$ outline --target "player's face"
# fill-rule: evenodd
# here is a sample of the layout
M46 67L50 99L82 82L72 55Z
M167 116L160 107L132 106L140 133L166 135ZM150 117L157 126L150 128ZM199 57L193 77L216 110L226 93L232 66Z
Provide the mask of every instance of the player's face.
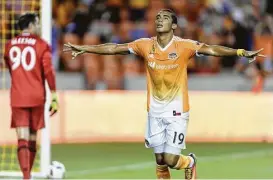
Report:
M155 22L156 29L156 32L161 33L166 33L171 31L172 29L172 18L170 13L165 11L161 11L157 14Z

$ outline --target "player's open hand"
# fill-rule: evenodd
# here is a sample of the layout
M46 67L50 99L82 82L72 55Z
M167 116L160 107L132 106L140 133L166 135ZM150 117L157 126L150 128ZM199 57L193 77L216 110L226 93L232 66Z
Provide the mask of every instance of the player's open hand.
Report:
M245 51L245 52L244 56L248 58L252 58L257 56L264 57L266 56L263 55L259 53L264 50L262 49L264 48L254 51Z
M78 56L86 52L82 49L82 48L81 46L72 44L71 43L68 43L64 44L64 47L63 52L67 52L72 51L72 59L74 59Z
M264 48L254 51L247 51L242 49L240 53L239 51L239 55L244 57L248 58L249 62L250 63L254 62L256 59L256 57L261 57L265 58L266 56L262 54L259 53L264 50L262 49Z
M52 92L51 96L52 96L51 100L52 98L51 102L49 112L50 110L50 116L53 116L58 110L58 102L56 92Z

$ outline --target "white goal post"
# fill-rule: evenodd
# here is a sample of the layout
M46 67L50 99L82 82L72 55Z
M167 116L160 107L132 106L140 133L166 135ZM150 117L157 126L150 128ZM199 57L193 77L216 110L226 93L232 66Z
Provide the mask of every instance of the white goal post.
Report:
M40 168L41 172L40 173L41 176L45 177L48 175L49 171L49 167L51 159L51 153L50 132L50 123L49 119L50 117L49 112L49 108L51 100L50 92L47 82L46 85L46 93L45 114L45 124L46 128L43 129L41 133L41 152L40 159L41 157ZM42 38L47 41L48 44L51 44L51 40L52 36L51 37L52 31L52 1L50 0L42 0L40 1L41 5L41 30Z
M45 122L46 128L45 128L41 131L40 148L40 172L36 172L32 173L32 177L36 177L43 178L47 177L49 172L49 167L51 160L51 149L50 136L49 111L48 111L50 103L50 91L46 82L46 90L47 94L45 108ZM51 0L40 0L40 7L41 28L42 33L41 31L42 38L48 42L50 45L51 43L52 19L52 4ZM22 173L17 171L0 171L0 177L22 177Z

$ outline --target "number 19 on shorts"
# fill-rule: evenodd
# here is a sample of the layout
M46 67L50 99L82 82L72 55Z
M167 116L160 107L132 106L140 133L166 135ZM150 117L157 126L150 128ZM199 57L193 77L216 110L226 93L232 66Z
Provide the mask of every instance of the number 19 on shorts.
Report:
M178 133L175 131L174 130L173 142L174 144L178 144L179 145L183 143L184 139L184 134L182 133Z

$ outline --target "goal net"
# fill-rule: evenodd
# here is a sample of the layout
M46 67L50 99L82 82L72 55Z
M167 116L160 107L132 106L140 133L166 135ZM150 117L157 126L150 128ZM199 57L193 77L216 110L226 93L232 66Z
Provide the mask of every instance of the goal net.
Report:
M51 0L0 0L0 20L1 18L0 41L0 73L1 80L0 87L0 114L1 118L0 133L0 177L18 177L22 176L17 158L17 142L15 130L9 129L11 112L9 105L9 96L10 80L3 58L4 48L7 41L20 33L20 31L16 24L19 16L26 12L35 12L40 14L41 22L41 30L42 38L46 40L49 44L51 41ZM32 177L47 177L48 173L48 168L50 164L50 147L49 124L49 113L46 109L45 114L46 127L39 134L37 152L32 172ZM47 99L45 107L47 110L49 106L49 91L47 86Z

